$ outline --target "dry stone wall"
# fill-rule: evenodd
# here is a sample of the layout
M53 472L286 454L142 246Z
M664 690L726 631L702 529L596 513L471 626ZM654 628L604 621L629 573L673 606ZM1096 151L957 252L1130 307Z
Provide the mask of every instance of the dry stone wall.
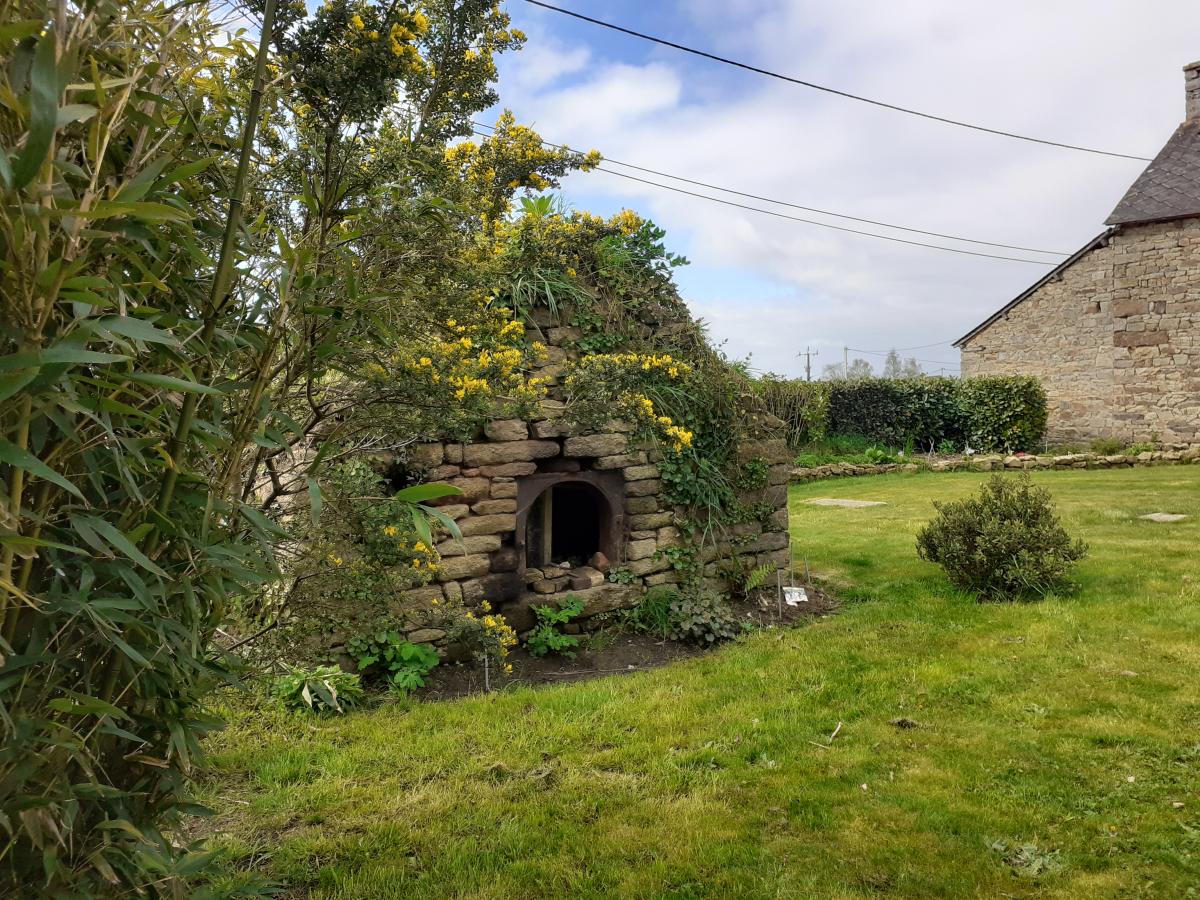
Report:
M486 433L506 439L466 443L423 444L411 449L408 465L419 467L425 475L459 488L464 493L433 502L458 525L463 539L447 539L436 545L442 559L437 583L407 593L420 606L432 599L460 601L470 609L486 599L519 631L533 626L531 605L552 602L554 594L578 594L586 603L582 618L636 604L646 587L679 582L668 551L683 540L677 522L687 511L671 505L664 495L658 464L662 456L653 444L634 444L628 431L536 438L528 435L561 432L554 417L527 423L516 419L491 423ZM593 558L589 565L536 567L527 564L526 538L517 531L537 493L519 503L521 479L552 476L562 484L588 479L601 485L597 490L615 509L610 510L615 528L611 557ZM769 464L766 487L743 497L745 502L771 505L775 511L766 522L741 523L702 547L704 574L713 589L728 590L720 562L735 555L747 570L769 563L783 570L790 564L786 496L790 454L783 439L756 441L742 448L742 460L763 459ZM542 411L560 414L561 406L551 401ZM621 583L610 582L607 575L619 570Z
M1128 227L1112 232L1105 244L1094 249L962 345L962 376L1030 374L1041 378L1049 399L1047 439L1054 444L1109 436L1126 442L1153 441L1200 443L1200 218Z
M546 310L536 309L533 321L549 348L536 373L549 389L534 420L507 419L488 423L474 441L419 444L408 448L404 467L423 480L447 482L463 493L433 502L458 525L463 539L444 539L436 547L442 558L437 582L408 592L406 601L414 609L427 608L431 600L455 602L474 609L486 599L519 633L534 626L533 605L553 603L557 595L575 594L586 602L581 618L636 605L647 587L681 581L670 552L685 540L679 527L688 510L672 504L665 494L659 466L662 456L656 444L636 442L627 423L611 422L595 433L578 433L569 422L562 383L582 333L577 328L557 325ZM753 521L739 524L702 542L699 564L706 587L728 592L727 570L734 559L744 572L768 564L786 570L790 565L786 493L791 455L782 437L746 439L738 449L738 463L761 460L767 464L766 485L738 496L743 505L771 512ZM607 552L576 566L530 564L529 517L545 484L580 482L591 485L604 498ZM445 643L445 631L415 626L408 639ZM668 320L657 329L668 332L675 326Z

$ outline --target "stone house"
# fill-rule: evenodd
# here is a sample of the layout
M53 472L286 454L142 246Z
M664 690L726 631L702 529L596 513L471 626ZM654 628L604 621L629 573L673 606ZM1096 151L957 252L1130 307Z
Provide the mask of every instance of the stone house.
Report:
M537 375L550 386L535 419L491 421L473 441L418 444L410 448L404 466L423 480L447 482L463 493L434 503L455 520L463 537L439 542L440 573L435 583L407 592L417 610L436 600L473 609L486 599L519 633L535 624L531 608L574 593L586 603L581 619L637 604L647 587L680 582L670 551L689 541L680 524L689 511L668 501L658 465L663 458L656 444L635 442L630 425L614 420L595 433L580 432L570 424L563 381L571 361L580 357L580 329L564 324L546 309L537 308L530 321L548 348ZM716 531L697 545L706 587L728 592L732 570L746 572L766 564L786 572L790 564L787 507L787 484L790 458L779 421L765 413L748 416L753 424L737 447L737 462L756 461L762 480L743 489L738 500L758 511L752 519ZM681 301L673 308L658 307L642 313L640 346L677 347L691 335L703 340ZM446 633L415 618L409 639L442 643Z
M1072 442L1107 436L1129 442L1200 443L1200 61L1185 67L1186 119L1126 193L1106 221L1108 229L957 341L963 376L1027 374L1041 378L1048 396L1048 440Z

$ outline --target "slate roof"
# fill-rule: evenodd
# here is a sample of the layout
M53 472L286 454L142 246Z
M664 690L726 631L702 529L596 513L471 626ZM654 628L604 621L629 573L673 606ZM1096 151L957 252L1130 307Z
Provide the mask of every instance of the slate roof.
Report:
M1106 221L1109 226L1147 223L1200 215L1200 120L1193 119L1181 125L1159 153L1129 189Z

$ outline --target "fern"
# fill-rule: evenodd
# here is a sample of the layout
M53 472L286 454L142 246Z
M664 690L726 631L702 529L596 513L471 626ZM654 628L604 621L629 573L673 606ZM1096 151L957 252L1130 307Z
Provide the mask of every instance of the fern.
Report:
M747 576L744 583L743 590L747 594L755 590L763 585L770 574L775 570L775 566L769 563L766 563L752 570Z

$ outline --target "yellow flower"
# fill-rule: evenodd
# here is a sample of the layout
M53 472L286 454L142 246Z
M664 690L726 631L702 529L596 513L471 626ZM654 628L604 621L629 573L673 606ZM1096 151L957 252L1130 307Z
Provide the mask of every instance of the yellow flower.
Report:
M392 525L384 526L382 530L385 535L389 537L393 537L397 535L398 529Z
M364 22L360 15L356 13L351 19L350 21L355 30L362 31L365 26Z
M432 365L432 360L428 357L421 357L419 361L419 365L423 367L428 367Z
M440 603L439 599L435 598L431 598L431 604L435 606L439 605Z

